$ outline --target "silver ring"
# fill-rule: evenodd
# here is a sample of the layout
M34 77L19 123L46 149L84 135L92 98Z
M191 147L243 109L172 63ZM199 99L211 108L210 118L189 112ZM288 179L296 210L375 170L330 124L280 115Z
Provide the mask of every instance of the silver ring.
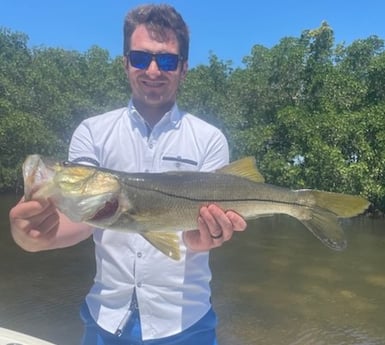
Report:
M220 231L222 232L218 235L215 235L215 236L211 234L210 233L211 238L216 239L218 239L222 237L223 235L223 231Z

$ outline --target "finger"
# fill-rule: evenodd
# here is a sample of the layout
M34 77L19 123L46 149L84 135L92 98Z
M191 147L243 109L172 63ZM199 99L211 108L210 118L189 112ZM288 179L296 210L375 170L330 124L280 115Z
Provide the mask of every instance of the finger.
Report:
M52 230L57 230L59 225L59 216L55 209L53 212L48 212L43 214L41 218L39 219L39 223L37 227L35 227L39 229L40 233L44 234L52 232L57 232Z
M247 225L247 223L244 218L237 213L237 212L230 210L226 212L226 215L231 222L233 226L233 230L236 231L243 231L246 229Z
M42 227L38 229L34 229L29 230L28 235L29 237L33 238L40 239L44 238L46 241L51 239L55 237L57 233L58 229L58 222L51 222L50 225L44 228Z
M13 208L10 212L10 217L11 229L13 233L20 231L32 237L37 237L42 234L47 233L58 227L59 220L59 216L54 205L48 202L41 202L30 201L32 202L20 203Z
M209 232L207 225L202 217L198 217L197 223L198 223L198 230L192 230L183 232L183 237L184 241L190 249L197 251L203 251L211 249L213 245Z
M203 245L210 246L212 245L212 239L209 226L204 217L200 216L199 218L198 216L198 227L200 236L200 240Z
M202 207L200 210L200 215L201 221L203 221L205 225L205 228L207 228L207 233L210 238L214 240L222 240L223 234L223 230L221 224L219 223L217 218L221 217L222 210L218 208L218 207L214 205L211 205L207 207Z
M222 229L216 220L217 216L212 214L208 207L202 207L200 210L200 216L198 219L198 224L201 236L201 244L209 249L221 246L224 241L224 233ZM219 213L222 211L217 207L213 207L219 209Z
M215 225L212 225L216 228L210 228L210 233L216 238L215 234L222 233L222 241L227 241L231 239L233 232L233 225L231 221L227 216L225 212L222 209L215 205L209 205L208 209L215 221Z
M38 201L36 200L24 202L23 198L16 206L11 209L9 214L11 219L27 219L31 217L35 216L41 213L50 206L51 203L47 200L40 200Z

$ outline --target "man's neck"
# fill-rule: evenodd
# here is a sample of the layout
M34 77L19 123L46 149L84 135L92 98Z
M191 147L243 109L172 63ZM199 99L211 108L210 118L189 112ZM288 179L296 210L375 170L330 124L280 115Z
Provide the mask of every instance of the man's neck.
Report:
M171 110L173 105L169 105L162 107L150 107L146 105L144 106L135 102L133 102L136 109L143 118L148 124L152 129L163 117L167 112Z

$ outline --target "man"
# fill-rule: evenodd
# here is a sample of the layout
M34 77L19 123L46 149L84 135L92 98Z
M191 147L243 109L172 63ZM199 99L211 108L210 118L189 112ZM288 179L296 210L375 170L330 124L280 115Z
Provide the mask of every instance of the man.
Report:
M23 202L23 200L10 211L11 232L16 242L27 251L37 251L65 247L76 244L92 235L95 243L96 269L95 281L80 312L85 325L83 344L201 344L216 344L215 330L216 320L210 301L210 270L208 264L209 250L219 246L230 239L235 230L245 230L246 224L242 217L231 211L226 212L214 205L204 206L197 210L197 231L180 232L182 259L178 261L172 260L157 250L139 235L122 233L105 229L95 229L85 224L72 222L47 200ZM132 89L132 95L128 106L83 121L73 134L69 150L69 160L129 172L156 172L179 169L187 170L212 171L228 163L229 158L227 141L219 130L194 116L180 111L176 104L177 89L187 74L188 62L189 36L186 24L175 9L167 5L146 5L133 9L126 17L124 27L124 60L125 70Z

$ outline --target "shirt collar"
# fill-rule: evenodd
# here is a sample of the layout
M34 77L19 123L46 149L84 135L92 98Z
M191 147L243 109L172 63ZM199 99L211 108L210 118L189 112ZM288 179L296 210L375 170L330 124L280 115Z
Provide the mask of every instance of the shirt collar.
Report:
M174 128L178 126L182 117L182 114L179 109L176 103L175 103L171 109L171 110L164 114L160 121L154 126L157 127L162 127L171 125ZM133 104L132 100L131 99L128 105L128 114L131 119L135 122L137 123L139 122L147 126L148 126L147 122L145 120L142 116L137 110Z

